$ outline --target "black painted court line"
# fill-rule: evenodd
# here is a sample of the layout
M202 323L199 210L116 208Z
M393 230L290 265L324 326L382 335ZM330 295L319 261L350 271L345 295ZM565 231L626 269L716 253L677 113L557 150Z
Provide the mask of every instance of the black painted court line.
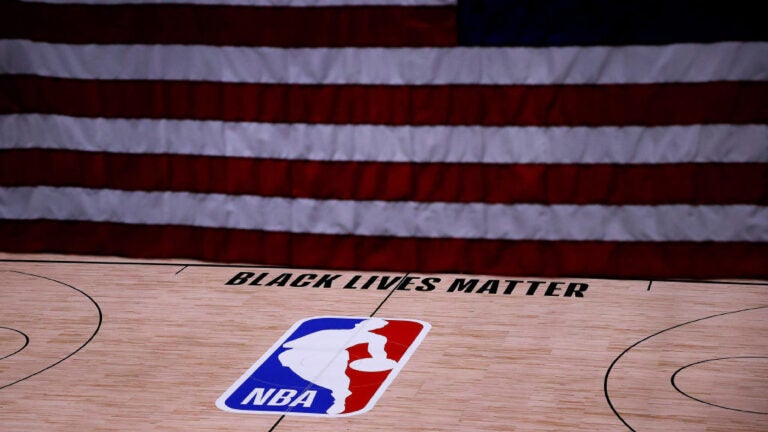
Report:
M6 385L0 386L0 390L1 390L28 379L46 371L58 365L76 354L91 342L99 331L102 324L103 316L101 308L95 300L89 295L83 291L73 286L57 280L43 276L14 270L6 270L9 272L45 279L68 287L80 293L90 300L96 308L98 313L98 322L96 328L88 339L79 347L65 357L46 367L34 373L10 383Z
M273 432L275 429L279 424L285 417L285 415L281 415L281 416L273 425L269 430L268 432Z
M651 285L652 287L653 280L649 280L647 288L647 291L650 291L651 289Z
M274 268L287 269L299 269L301 268L284 267L269 265L247 264L183 263L185 262L168 263L133 261L92 261L70 260L40 260L18 259L0 259L0 262L19 263L42 263L65 264L87 264L110 265L134 265L167 266L207 267L222 268L243 268L266 269ZM712 280L678 279L654 279L655 282L672 282L706 284L743 285L758 286L768 286L768 280L760 282L743 282ZM595 276L584 276L560 275L549 279L587 279L613 281L638 281L643 278L611 278ZM319 269L313 270L323 270L339 272L352 272L361 270ZM390 272L386 270L363 270L368 273ZM466 273L454 273L446 272L443 274L454 274L458 275ZM494 276L492 275L477 275L480 276ZM432 275L435 272L427 272Z
M735 408L730 407L709 402L697 398L690 395L679 388L676 383L676 376L682 371L690 367L709 362L724 360L739 359L755 359L768 360L768 357L762 356L733 356L729 357L723 357L704 360L689 364L680 368L671 376L670 380L673 387L681 394L695 401L711 406L728 410L753 414L768 415L768 412L758 411L753 411Z
M610 408L614 414L629 430L634 432L636 431L621 415L613 404L609 395L608 386L608 380L611 372L616 364L624 355L637 346L650 339L658 335L674 329L705 320L722 316L755 310L768 308L768 305L764 305L733 311L724 312L696 319L673 326L659 331L636 342L625 349L615 358L606 371L603 384L604 396Z
M27 334L17 329L9 327L4 326L0 326L0 329L10 330L19 334L25 338L25 342L20 348L13 352L0 358L0 360L6 359L20 352L25 349L28 345L30 340Z
M188 267L188 265L184 265L181 269L176 272L175 275L177 275L181 273L183 271Z
M387 295L380 303L376 308L369 316L369 317L373 317L379 310L388 299L393 295L395 291L399 290L405 281L410 273L405 273L401 280Z
M673 282L684 283L707 284L713 284L736 285L763 286L768 286L768 281L764 282L741 282L729 281L707 280L683 279L655 279L654 282Z

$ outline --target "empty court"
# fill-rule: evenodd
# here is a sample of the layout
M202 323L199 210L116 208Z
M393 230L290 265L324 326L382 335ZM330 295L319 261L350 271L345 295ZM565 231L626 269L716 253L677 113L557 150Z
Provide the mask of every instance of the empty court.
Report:
M3 290L0 305L0 405L4 430L310 430L323 431L354 430L700 430L759 431L768 428L768 283L740 281L673 281L529 278L439 274L348 272L160 261L143 262L89 257L3 254L0 269ZM216 400L298 320L321 316L401 318L426 321L432 328L370 412L352 416L331 418L226 412L216 407Z

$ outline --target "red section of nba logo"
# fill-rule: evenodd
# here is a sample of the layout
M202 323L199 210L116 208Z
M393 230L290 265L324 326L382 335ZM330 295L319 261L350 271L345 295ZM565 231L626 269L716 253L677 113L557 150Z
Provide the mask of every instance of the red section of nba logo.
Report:
M352 393L346 400L345 413L355 412L364 408L390 374L391 370L377 372L373 371L359 371L347 365L346 375L350 378L350 389ZM371 331L387 338L385 350L389 359L399 362L403 356L425 327L422 323L412 321L388 320L388 324L382 328ZM360 344L349 348L350 364L357 360L371 357L365 344Z

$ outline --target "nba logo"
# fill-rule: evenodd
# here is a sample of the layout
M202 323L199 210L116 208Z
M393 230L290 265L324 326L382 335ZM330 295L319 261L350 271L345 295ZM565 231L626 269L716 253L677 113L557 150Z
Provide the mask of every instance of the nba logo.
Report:
M362 317L313 317L297 322L217 400L216 405L222 410L236 412L326 416L348 416L363 413L371 409L408 360L431 327L428 323L416 320Z

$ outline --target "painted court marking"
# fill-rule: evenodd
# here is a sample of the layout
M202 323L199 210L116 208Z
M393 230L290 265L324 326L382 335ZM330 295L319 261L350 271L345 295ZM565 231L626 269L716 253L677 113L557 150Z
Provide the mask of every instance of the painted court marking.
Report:
M217 400L217 406L224 411L239 413L259 413L325 416L342 416L359 415L371 410L413 354L430 329L430 325L422 321L398 318L342 317L310 317L297 322Z
M101 327L102 319L102 311L98 304L88 294L73 286L47 277L18 271L10 271L17 274L49 281L74 291L85 297L92 303L96 310L98 317L98 321L93 331L83 343L75 348L64 356L58 359L54 358L52 363L45 366L43 368L18 378L10 382L0 381L0 391L13 385L29 379L54 367L76 354L88 344L96 335ZM21 352L29 346L30 342L29 336L21 330L3 326L2 328L17 332L24 337L25 341L22 347L10 354L3 356L0 360L4 360ZM7 292L5 288L3 292ZM1 376L5 377L5 374Z
M12 328L3 326L0 327L3 331L8 332L14 336L13 333L17 335L22 337L24 340L23 344L16 350L2 356L2 351L0 351L0 360L10 357L22 351L29 343L29 337L23 332L17 329ZM12 345L13 341L9 344L6 340L3 340L3 346L8 345ZM7 333L4 339L13 339L7 337Z
M760 306L754 308L725 312L697 319L668 328L655 333L633 344L623 351L612 363L605 375L604 388L605 395L611 409L622 422L631 430L635 430L632 425L625 420L620 412L616 408L611 400L609 389L609 380L611 372L616 364L633 349L654 338L667 332L671 332L686 326L694 325L703 321L734 314L753 311L765 311L768 306ZM675 383L675 378L679 372L694 365L718 359L707 359L690 364L684 366L678 369L671 375L670 380L673 387L682 394L698 402L717 407L753 414L766 414L762 412L735 409L709 403L693 397L680 390ZM738 357L726 357L722 359L733 358L768 358L763 356L758 357L746 356ZM759 321L768 322L768 314L762 314ZM756 349L753 347L747 347L741 346L740 349ZM733 335L725 335L727 339ZM768 381L764 380L766 385ZM768 390L767 387L762 390Z
M751 362L757 360L765 370L768 365L768 357L762 356L735 356L733 357L727 357L703 360L698 362L687 365L679 369L672 375L671 380L672 384L678 392L696 401L720 408L748 413L757 414L768 415L767 411L754 411L721 405L703 400L691 395L681 388L676 381L676 377L682 372L686 371L687 369L707 363L729 361L735 360L740 361L747 360ZM763 392L768 387L765 382L768 375L764 371L760 375L764 379L756 381L760 388Z

